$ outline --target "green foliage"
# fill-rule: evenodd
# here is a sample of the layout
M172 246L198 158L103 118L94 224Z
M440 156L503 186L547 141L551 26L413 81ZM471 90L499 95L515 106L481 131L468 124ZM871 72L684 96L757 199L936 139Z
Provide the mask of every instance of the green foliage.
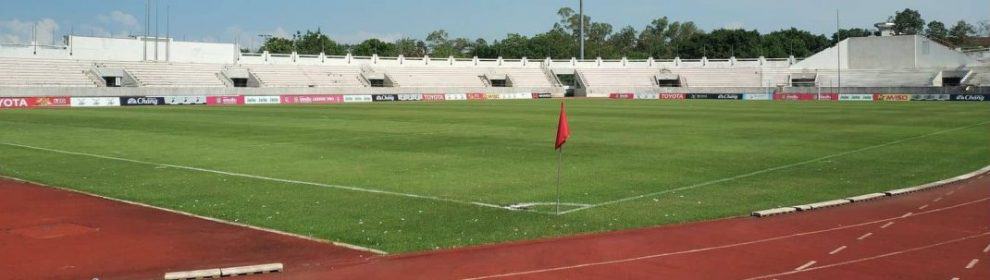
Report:
M949 41L958 46L963 47L968 47L972 44L969 41L969 39L977 34L976 29L973 25L966 22L967 21L960 20L950 29L948 33L949 37L948 36Z
M925 25L925 21L918 10L906 9L896 13L891 19L892 22L896 24L895 30L896 34L907 35L924 34Z
M949 32L944 23L937 21L931 21L928 25L926 32L926 34L928 37L940 40L944 40L948 38L948 34Z
M876 31L869 28L842 29L828 37L795 28L784 29L764 34L756 30L716 29L707 33L692 22L672 21L666 17L657 17L639 31L633 26L626 26L617 30L609 23L595 22L591 16L584 15L586 30L586 58L618 59L624 57L632 59L644 59L648 58L669 59L680 57L686 59L697 59L703 57L722 59L733 56L751 58L760 57L808 57L846 38L872 36ZM428 55L435 58L449 57L494 59L500 57L511 59L527 58L540 59L548 57L559 60L580 56L580 37L581 17L573 8L563 7L557 11L558 20L548 31L530 36L514 33L508 34L503 38L490 42L483 39L454 38L445 30L436 30L429 33L424 40L405 38L392 42L371 39L355 45L339 45L319 31L295 34L292 39L270 38L261 49L276 53L289 53L295 50L302 54L316 54L322 51L332 55L342 55L350 52L355 55L368 56L375 54L390 57L401 55L408 57L420 57ZM924 34L936 39L943 39L958 45L967 45L969 38L978 34L990 33L990 23L984 22L978 27L962 22L949 29L940 21L931 21L927 26L919 11L906 9L889 18L898 26L896 31L900 34Z

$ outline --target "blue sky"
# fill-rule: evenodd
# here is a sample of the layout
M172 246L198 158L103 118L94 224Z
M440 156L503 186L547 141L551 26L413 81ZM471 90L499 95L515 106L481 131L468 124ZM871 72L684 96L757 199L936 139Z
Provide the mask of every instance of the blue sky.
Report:
M289 0L160 0L163 18L166 4L172 7L172 33L175 38L199 41L231 42L237 34L244 45L257 44L257 34L288 34L296 30L320 27L338 41L357 42L371 37L391 40L405 36L422 39L430 30L445 29L454 37L496 39L510 32L530 35L548 30L557 19L555 13L558 8L569 5L576 8L578 0L345 0L323 1ZM835 30L834 15L836 8L842 9L843 27L868 27L904 8L918 9L926 19L953 23L961 19L974 23L990 18L990 1L984 0L692 0L685 1L630 0L586 0L586 12L596 20L613 24L616 30L629 24L640 30L653 19L662 16L681 21L693 21L706 30L724 27L754 29L764 32L793 27L830 35ZM142 33L145 0L4 0L0 12L0 42L30 41L33 28L37 23L40 43L50 41L53 30L57 37L66 33L123 36Z

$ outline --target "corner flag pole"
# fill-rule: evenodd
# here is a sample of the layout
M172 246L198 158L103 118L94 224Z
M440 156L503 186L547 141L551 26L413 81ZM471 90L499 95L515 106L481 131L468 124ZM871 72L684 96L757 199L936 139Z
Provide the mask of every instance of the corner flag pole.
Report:
M561 103L557 134L555 144L555 148L558 152L557 180L556 193L557 198L556 207L556 214L560 215L561 197L561 177L563 161L563 147L567 140L570 136L570 132L564 102L562 101Z
M561 173L563 161L563 146L558 151L558 158L557 175L557 179L556 194L557 198L556 205L556 214L559 215L560 213L561 195Z

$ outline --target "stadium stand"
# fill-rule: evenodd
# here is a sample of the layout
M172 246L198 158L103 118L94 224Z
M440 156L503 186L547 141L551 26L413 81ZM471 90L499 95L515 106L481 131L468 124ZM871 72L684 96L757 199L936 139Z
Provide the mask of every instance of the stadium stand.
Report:
M0 58L0 86L7 87L97 87L97 83L85 73L90 70L92 66L91 62L78 61L74 60L50 59L24 58Z
M586 87L628 87L637 88L648 87L646 88L658 87L657 79L657 75L661 74L660 69L654 68L591 68L587 69L577 69L577 74Z
M267 87L363 87L366 86L361 82L360 77L361 70L359 67L349 66L305 65L290 65L261 64L257 65L242 65L257 77L262 86Z
M218 76L223 69L223 65L217 64L179 63L145 62L101 62L96 64L98 68L117 68L122 69L134 79L139 86L146 87L226 87L225 83L221 80Z

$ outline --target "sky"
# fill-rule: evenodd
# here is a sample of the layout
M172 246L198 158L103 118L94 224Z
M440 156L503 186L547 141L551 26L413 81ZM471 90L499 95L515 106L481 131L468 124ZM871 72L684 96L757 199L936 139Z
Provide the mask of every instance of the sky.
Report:
M499 39L510 33L531 35L547 31L557 21L556 10L565 6L577 8L578 0L334 0L322 1L288 0L159 0L160 10L159 32L164 35L166 10L171 10L170 25L171 35L178 40L217 42L233 42L236 38L243 46L256 46L260 43L259 34L289 36L297 30L320 29L339 42L353 43L372 38L393 40L404 37L422 39L431 31L444 28L453 37ZM659 0L585 0L586 13L596 21L611 23L616 30L628 25L640 30L655 18L666 16L675 21L693 21L702 29L731 28L756 29L763 33L793 27L819 34L831 34L836 30L835 13L840 10L842 28L869 27L906 8L918 9L926 20L939 20L950 26L960 19L973 23L990 19L990 0L660 0ZM0 43L29 43L36 33L39 43L48 43L66 34L124 37L143 33L145 18L145 0L4 0L0 7Z

